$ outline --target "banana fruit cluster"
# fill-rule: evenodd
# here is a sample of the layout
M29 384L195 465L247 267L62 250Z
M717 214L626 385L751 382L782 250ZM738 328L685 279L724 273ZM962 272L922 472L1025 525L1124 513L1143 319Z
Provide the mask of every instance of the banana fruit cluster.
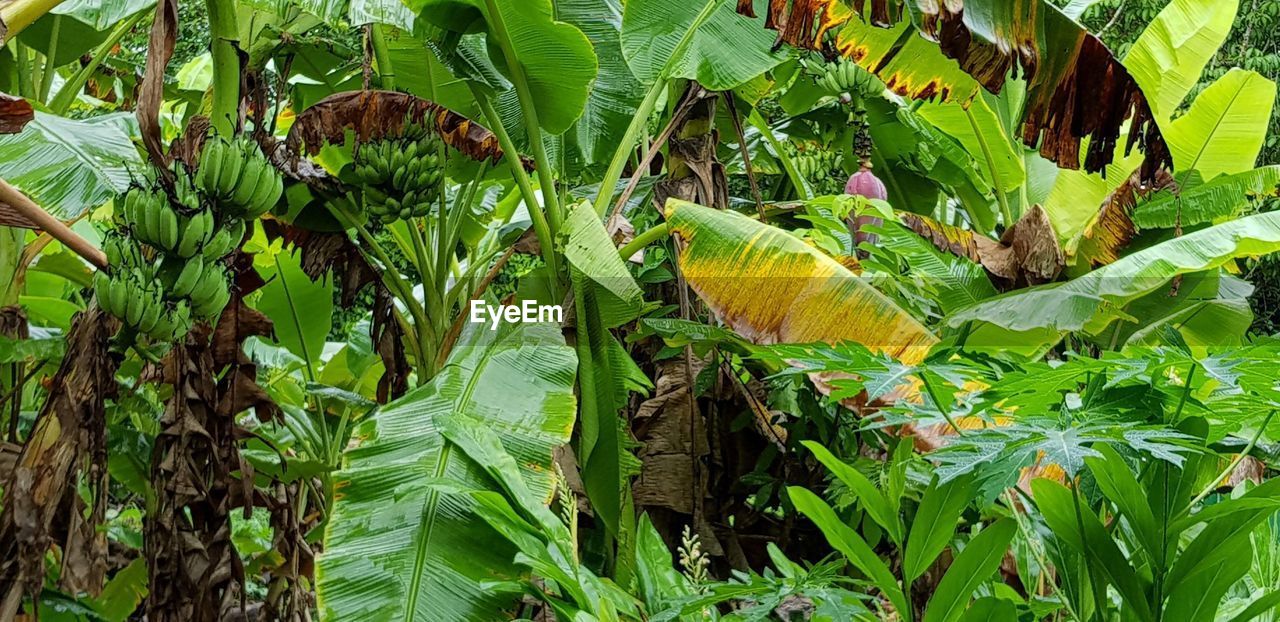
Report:
M210 137L205 143L194 179L196 187L206 196L216 202L226 215L249 220L256 219L276 205L283 192L283 179L280 173L265 156L256 142L249 138L241 137L230 141L217 137Z
M883 88L876 77L848 58L840 58L836 62L825 64L817 77L817 84L832 95L855 94L866 96L873 94Z
M223 259L236 250L246 231L246 221L270 210L280 199L284 183L278 171L268 162L256 144L244 139L229 141L214 137L208 140L194 175L178 164L174 170L176 181L171 190L152 180L131 189L118 203L118 221L114 229L105 235L103 247L111 270L96 273L92 286L102 309L122 320L131 330L156 342L170 342L183 338L195 322L217 318L231 299L231 276Z
M811 181L823 177L829 176L832 170L839 167L840 154L817 143L807 143L797 146L790 142L786 142L784 147L789 153L798 173L804 178Z
M443 163L440 158L441 144L439 137L418 126L411 126L404 136L367 143L357 149L351 172L354 179L361 187L364 206L370 216L388 224L397 220L427 215L439 198L444 178Z

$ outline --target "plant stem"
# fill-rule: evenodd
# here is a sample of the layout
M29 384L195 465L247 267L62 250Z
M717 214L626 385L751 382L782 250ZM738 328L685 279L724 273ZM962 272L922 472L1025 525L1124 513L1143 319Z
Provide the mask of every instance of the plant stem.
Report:
M918 376L929 397L942 416L956 433L960 437L965 436L965 432L959 427L952 417L947 408L943 405L926 374L922 373Z
M51 31L49 42L48 52L45 58L45 65L38 91L39 101L46 102L51 91L53 79L56 73L56 57L58 52L60 35L63 17L55 14L52 18Z
M494 36L490 38L491 42L495 40L502 52L510 73L510 78L515 88L524 120L530 150L535 162L545 209L550 219L550 231L553 236L559 230L563 217L555 189L555 184L550 164L542 138L542 132L533 96L519 59L511 45L511 38L495 0L485 0L490 24Z
M619 253L624 262L632 256L641 249L656 241L669 235L670 229L668 224L664 223L651 228L640 234L619 249Z
M396 91L396 81L394 67L388 50L383 24L374 23L370 25L370 36L382 89L390 91Z
M1234 470L1253 449L1268 425L1276 413L1273 409L1266 416L1243 451L1235 456L1225 469L1216 477L1188 504L1188 509L1204 499L1217 487L1218 483L1230 476Z
M678 42L658 76L653 82L632 118L620 144L613 157L600 184L594 207L598 215L603 217L611 201L614 189L621 177L623 170L637 140L645 129L648 119L655 107L659 96L664 89L672 69L693 40L694 35L725 0L708 0Z
M1014 222L1012 212L1006 194L1000 186L998 174L995 165L994 156L985 136L981 131L975 118L970 108L964 107L965 115L968 120L982 151L991 179L992 187L999 205L1006 229L1013 226Z
M494 132L504 153L504 158L520 190L533 224L534 229L540 245L543 258L550 273L550 285L553 297L559 300L560 294L558 259L553 243L554 239L547 218L541 207L515 147L491 101L473 85L469 84L473 94L485 118L490 130Z
M758 130L766 141L770 145L801 200L811 200L812 195L807 182L799 172L790 156L783 149L782 143L773 134L771 129L758 111L754 110L746 117L749 123Z
M210 122L217 133L225 137L233 136L238 126L240 99L240 61L236 49L239 34L236 11L236 3L223 0L206 0L211 40L211 53L213 62L212 103Z
M73 103L89 79L97 70L115 47L142 19L148 15L148 11L139 11L133 16L118 24L106 40L94 50L89 63L83 67L67 80L49 105L54 114L64 115Z
M665 80L657 80L649 89L636 111L610 163L600 184L594 207L598 215L603 217L611 201L613 193L632 152L632 147L645 127L649 116L652 114L659 96L665 87Z

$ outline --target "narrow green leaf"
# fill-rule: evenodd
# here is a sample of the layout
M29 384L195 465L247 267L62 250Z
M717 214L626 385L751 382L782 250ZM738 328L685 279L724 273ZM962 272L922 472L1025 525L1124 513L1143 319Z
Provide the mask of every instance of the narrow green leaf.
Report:
M1005 517L981 531L956 558L940 582L930 601L923 622L954 622L962 617L972 595L998 568L1017 530L1017 523L1012 519Z
M893 510L891 504L870 480L855 468L843 462L823 446L815 441L802 441L801 443L813 453L816 459L826 467L838 479L853 491L861 505L867 512L888 534L895 544L901 544L903 527L900 518Z
M843 554L849 562L870 578L875 585L881 590L899 612L910 611L909 603L890 570L862 538L842 521L828 504L812 492L802 487L788 487L788 495L795 507L818 526L832 546Z
M908 536L903 563L904 580L910 583L923 574L945 548L953 536L960 517L969 502L972 478L963 476L942 484L936 476L923 496Z

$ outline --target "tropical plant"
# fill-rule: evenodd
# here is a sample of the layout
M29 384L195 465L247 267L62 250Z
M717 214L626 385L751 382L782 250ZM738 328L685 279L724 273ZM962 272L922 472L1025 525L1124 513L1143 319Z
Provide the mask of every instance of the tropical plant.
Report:
M1275 455L1279 432L1274 340L1253 319L1277 316L1267 270L1280 247L1275 144L1274 6L1252 0L1076 0L907 2L668 0L0 0L0 620L833 620L1250 620L1280 616Z

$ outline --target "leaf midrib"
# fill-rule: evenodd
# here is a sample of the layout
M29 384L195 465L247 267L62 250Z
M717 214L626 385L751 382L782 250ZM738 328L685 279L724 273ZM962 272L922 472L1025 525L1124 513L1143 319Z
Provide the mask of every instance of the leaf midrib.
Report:
M423 575L440 499L440 492L434 488L428 491L419 528L423 535L417 551L403 621L412 622L415 618L417 601L424 581ZM454 412L464 412L471 400L480 377L497 349L495 344L490 344L483 352L472 373L463 392L455 402ZM452 451L452 444L442 439L442 447L432 476L437 479L442 478L445 474Z

